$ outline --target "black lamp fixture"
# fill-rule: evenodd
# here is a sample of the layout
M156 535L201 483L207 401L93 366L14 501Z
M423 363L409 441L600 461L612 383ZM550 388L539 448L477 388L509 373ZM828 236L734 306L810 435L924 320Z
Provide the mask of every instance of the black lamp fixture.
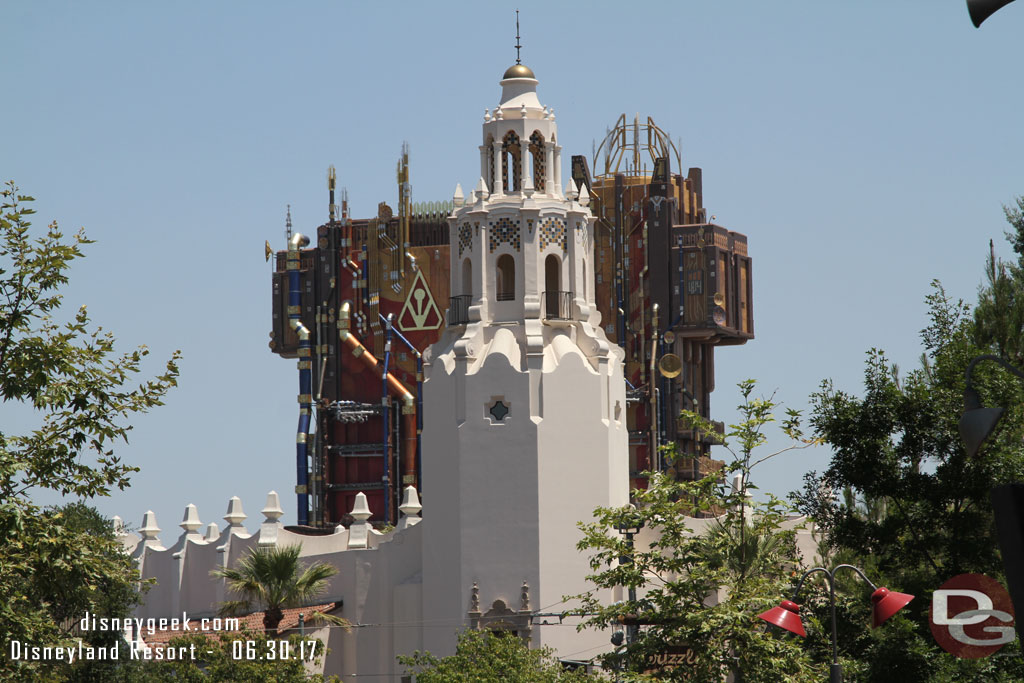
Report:
M632 537L637 534L644 526L644 522L635 505L631 503L626 506L627 512L615 527L619 532L627 536L627 540L632 542Z
M619 561L621 565L633 563L634 536L644 527L644 522L633 503L627 506L627 513L616 527L619 532L625 535L629 550L629 556L620 556ZM625 635L627 644L635 642L638 632L637 624L627 625L627 630ZM636 598L636 590L631 585L628 590L628 598L631 604L635 604Z
M1006 578L1015 610L1019 612L1024 611L1024 521L1024 482L998 484L989 491ZM975 365L984 360L992 360L1020 379L1024 380L1024 373L999 356L986 354L977 356L970 361L965 372L966 382L964 397L965 408L959 422L959 431L969 458L975 458L984 442L991 434L1005 411L1003 407L985 408L972 384L972 375ZM1024 637L1018 629L1018 639Z
M1004 6L1014 1L1012 0L967 0L967 6L971 20L975 27L980 27L981 23L991 15Z
M959 432L966 449L968 456L972 458L976 456L981 446L992 432L1005 411L1003 407L987 408L982 405L979 395L972 385L972 376L974 368L979 361L988 360L995 362L1024 381L1024 372L1016 368L999 356L987 354L974 357L968 365L966 371L966 385L964 395L964 411L959 422Z

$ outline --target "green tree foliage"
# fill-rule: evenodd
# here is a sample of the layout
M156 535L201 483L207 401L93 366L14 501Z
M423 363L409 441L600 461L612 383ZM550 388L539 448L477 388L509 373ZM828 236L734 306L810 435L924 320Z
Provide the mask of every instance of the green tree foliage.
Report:
M415 674L417 683L464 683L468 681L475 683L578 683L606 680L584 672L567 670L555 659L550 648L530 649L517 636L465 629L459 636L455 654L441 659L426 652L417 652L412 655L399 657L399 661L409 674Z
M57 525L82 538L89 538L77 562L56 569L47 569L36 575L36 583L49 602L49 611L60 628L61 637L69 639L81 638L86 646L109 648L122 639L120 632L105 630L78 631L78 624L87 613L98 618L127 618L140 600L135 563L124 551L124 547L116 537L113 521L102 516L96 509L79 501L43 510L42 523ZM69 681L94 681L108 678L119 662L100 660L76 662L61 673Z
M299 559L301 551L301 545L284 547L257 547L241 560L236 567L215 569L210 573L213 577L226 579L229 590L241 597L221 604L220 613L228 616L249 613L261 608L265 612L264 625L267 635L277 636L277 628L283 617L283 608L309 605L321 596L327 588L327 580L338 572L333 565L322 562L314 562L303 569ZM312 618L339 625L349 625L346 620L332 615L314 613Z
M959 660L941 650L929 632L930 593L954 575L975 571L1003 580L988 492L995 483L1020 480L1023 474L1021 390L1016 379L991 364L979 365L973 381L986 405L1012 406L980 458L968 459L958 434L958 421L963 408L964 372L970 358L989 351L976 345L976 330L969 305L950 299L936 281L928 302L930 324L921 332L925 351L921 368L903 374L876 348L868 352L862 398L838 389L828 380L814 396L811 422L819 437L834 449L831 464L821 476L809 474L803 491L793 494L799 505L825 529L831 554L864 567L877 582L918 596L893 623L871 635L863 630L842 635L847 681L1007 681L1024 679L1024 666L1016 643L1003 648L1004 656L977 661ZM867 588L861 588L859 597L841 602L840 611L866 612ZM831 493L849 491L842 501Z
M81 231L68 241L54 222L38 237L31 232L32 198L21 194L10 181L0 192L0 397L4 402L32 407L40 425L22 435L0 430L0 597L0 644L16 640L35 645L69 644L69 620L85 609L94 613L114 606L106 597L136 580L134 568L116 553L111 533L98 534L80 509L42 510L29 497L42 489L87 500L126 487L135 468L124 464L114 453L115 444L126 441L133 417L158 405L177 379L176 352L161 375L129 389L147 352L145 348L115 356L113 335L92 326L84 306L65 324L58 324L51 316L59 314L68 269L89 242ZM57 671L16 662L0 656L0 677L55 678Z
M319 674L309 674L306 669L307 660L317 664L322 660L322 643L317 640L314 649L310 648L311 639L293 635L282 641L250 630L237 633L223 633L216 636L193 634L173 639L166 646L186 655L176 660L128 660L102 680L114 683L319 683L341 682L336 676L327 678ZM315 655L311 660L308 655L311 651Z
M797 559L793 532L781 529L788 508L772 495L765 504L749 501L751 468L784 451L809 445L799 430L799 415L791 410L781 427L794 443L781 451L759 457L758 450L766 441L764 430L778 404L771 398L753 398L754 382L740 383L744 402L738 407L744 419L730 427L725 444L734 455L724 471L693 482L673 481L659 473L651 473L648 489L634 492L637 508L597 509L597 522L581 526L585 535L578 548L591 553L589 580L599 589L632 588L638 597L609 605L601 602L595 592L581 596L586 627L620 630L622 620L637 616L642 624L633 642L603 659L607 668L619 668L622 680L681 680L722 681L732 672L737 682L818 681L824 677L822 666L816 665L802 642L773 633L756 617L790 592ZM686 666L653 671L649 663L671 646L688 645L694 655ZM686 518L723 512L705 535L696 535ZM618 530L642 522L649 545L632 545ZM712 427L691 412L685 415L693 425L710 434ZM739 485L731 487L722 474L732 475Z
M986 266L987 283L979 293L978 303L974 311L974 338L980 346L1000 355L1018 367L1024 366L1024 196L1015 199L1016 206L1003 207L1012 230L1005 233L1017 257L1016 263L1008 263L996 259L990 243L990 252Z

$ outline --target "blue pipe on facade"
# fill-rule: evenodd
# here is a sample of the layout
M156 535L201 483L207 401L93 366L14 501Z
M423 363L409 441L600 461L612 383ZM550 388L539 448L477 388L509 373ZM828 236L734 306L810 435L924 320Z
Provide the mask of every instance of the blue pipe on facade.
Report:
M288 242L287 267L289 282L289 298L288 309L289 325L296 333L299 339L298 346L299 391L298 400L300 407L296 440L297 508L297 520L299 525L308 525L308 436L312 409L311 354L310 333L301 320L301 311L300 248L309 245L309 238L299 233L294 233Z
M369 299L368 270L367 247L364 243L362 247L362 252L360 256L361 260L361 268L362 272L361 283L363 287L363 302L365 306L369 306Z
M626 342L626 324L625 313L623 309L623 289L620 275L616 280L617 316L617 329L618 345L624 349Z
M686 289L685 288L685 280L682 245L682 238L678 238L678 261L677 265L678 279L678 306L676 317L667 329L674 331L677 325L681 320L684 315L685 310L684 305Z
M384 359L381 376L382 384L382 399L383 419L384 467L385 497L384 524L390 523L390 511L392 496L392 490L390 478L390 464L392 449L391 445L390 406L390 398L388 394L388 374L391 350L393 326L393 314L389 314L385 320L386 335Z
M423 365L421 352L396 328L392 325L390 329L416 357L417 364L416 369L417 394L416 401L416 459L415 484L420 487L422 480L422 472L421 465L422 459L421 438L423 423ZM388 326L388 319L379 313L380 320ZM409 482L403 479L403 486ZM408 443L408 434L405 439Z
M416 374L417 384L417 403L416 426L416 481L422 495L422 461L421 438L423 426L423 363L421 354L417 353L417 370Z
M415 459L419 455L417 433L417 409L422 407L422 400L418 404L412 393L392 374L383 372L383 376L393 395L401 401L404 441L403 482L411 481L418 469ZM374 372L378 371L380 363L358 340L350 331L351 302L344 301L338 311L337 324L340 342L351 349L352 353L368 368Z
M403 334L395 328L393 332L406 347L415 354L419 357L419 352ZM387 318L382 314L378 313L381 322L387 324Z

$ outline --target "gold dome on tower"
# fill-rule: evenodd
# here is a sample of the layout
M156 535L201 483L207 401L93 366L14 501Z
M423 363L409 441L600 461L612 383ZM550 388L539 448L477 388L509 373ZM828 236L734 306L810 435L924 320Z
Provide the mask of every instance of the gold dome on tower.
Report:
M529 78L534 79L536 78L533 71L527 66L518 63L513 65L506 70L503 76L503 80L513 78Z

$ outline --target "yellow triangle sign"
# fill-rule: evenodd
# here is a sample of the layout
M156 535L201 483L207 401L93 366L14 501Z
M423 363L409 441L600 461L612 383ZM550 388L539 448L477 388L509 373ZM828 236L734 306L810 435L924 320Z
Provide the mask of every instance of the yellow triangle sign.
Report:
M404 332L412 331L431 330L439 328L443 322L443 317L434 300L421 270L417 270L414 281L398 318L397 325Z

